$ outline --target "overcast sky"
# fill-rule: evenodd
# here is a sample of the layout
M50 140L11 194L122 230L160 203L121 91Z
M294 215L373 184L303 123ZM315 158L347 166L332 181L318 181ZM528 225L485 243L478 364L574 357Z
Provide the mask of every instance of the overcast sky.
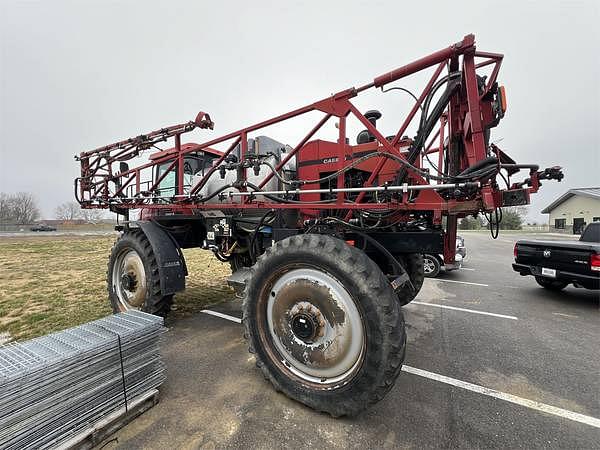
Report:
M565 178L562 183L547 182L533 199L529 218L543 220L540 210L570 187L600 186L600 154L598 141L600 124L600 17L598 1L390 2L373 1L305 2L273 1L216 2L86 1L28 1L0 0L0 192L30 191L36 195L45 218L52 218L56 205L73 199L73 178L79 173L73 154L157 128L193 119L198 110L208 111L216 124L214 133L196 132L189 139L200 142L314 101L345 88L369 82L375 76L458 41L466 34L475 33L478 49L506 54L499 79L507 87L508 113L491 138L519 162L564 166ZM385 96L361 98L357 103L363 110L376 106L384 115L380 126L386 134L394 134L410 105L410 98L395 92ZM293 146L301 136L287 128L269 135ZM402 84L415 88L422 80L414 79Z

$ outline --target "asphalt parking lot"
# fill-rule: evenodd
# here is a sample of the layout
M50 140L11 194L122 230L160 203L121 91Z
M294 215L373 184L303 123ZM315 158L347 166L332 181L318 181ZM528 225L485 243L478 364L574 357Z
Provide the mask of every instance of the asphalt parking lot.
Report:
M173 323L165 336L164 353L168 378L161 391L161 402L114 435L104 448L363 448L600 448L600 328L599 293L568 287L563 293L553 293L540 288L531 277L521 277L511 269L513 245L519 235L503 234L495 242L485 233L466 233L468 253L464 269L428 281L414 303L404 308L408 331L408 347L404 370L387 398L356 418L335 419L307 408L274 391L262 377L247 349L237 322L205 313ZM242 317L238 301L212 308L234 318Z

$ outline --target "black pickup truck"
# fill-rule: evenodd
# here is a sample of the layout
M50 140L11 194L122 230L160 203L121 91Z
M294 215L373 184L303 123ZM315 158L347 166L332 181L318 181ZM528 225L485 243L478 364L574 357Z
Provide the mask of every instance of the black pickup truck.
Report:
M600 289L600 222L593 222L588 225L578 241L562 241L520 240L516 242L514 249L515 262L511 266L523 276L533 275L538 284L547 289L559 291L565 288L568 284L589 289Z

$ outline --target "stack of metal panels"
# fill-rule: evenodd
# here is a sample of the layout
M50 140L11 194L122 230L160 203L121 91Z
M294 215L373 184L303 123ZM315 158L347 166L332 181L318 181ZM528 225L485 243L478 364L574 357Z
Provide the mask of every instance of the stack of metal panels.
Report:
M159 351L160 336L163 329L163 318L136 311L129 311L111 316L70 329L20 343L11 343L0 346L0 449L48 448L56 446L90 426L112 412L130 404L138 397L159 386L165 379L164 368Z

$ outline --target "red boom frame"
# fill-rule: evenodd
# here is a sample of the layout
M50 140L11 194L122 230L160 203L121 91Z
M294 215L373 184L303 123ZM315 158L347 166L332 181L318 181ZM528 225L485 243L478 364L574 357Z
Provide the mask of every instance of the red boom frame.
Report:
M498 158L498 173L502 164L510 176L525 167L530 169L528 178L525 182L513 184L510 189L521 189L526 183L526 196L538 190L542 172L537 172L537 166L519 166L494 145L486 146L484 130L496 116L488 94L494 88L503 57L501 54L476 51L474 35L466 35L462 41L378 77L371 82L360 87L347 89L321 100L287 113L200 144L181 144L181 135L197 128L214 128L208 115L201 112L195 121L166 128L80 154L81 175L76 181L76 196L83 208L110 208L116 211L124 211L129 208L166 209L184 214L191 213L191 208L198 209L290 208L308 210L344 210L348 220L356 209L392 209L400 211L433 211L433 222L440 225L443 214L448 216L446 246L454 246L457 217L484 211L489 212L503 205L503 191L497 186L493 176L466 197L445 199L437 192L435 185L420 192L416 199L409 198L408 187L399 196L391 197L384 203L364 201L364 191L349 203L344 192L340 192L332 203L307 202L300 205L260 200L250 195L240 197L237 203L205 204L197 194L231 152L240 144L240 161L244 160L247 151L249 134L268 126L314 111L321 111L325 115L277 166L279 171L294 155L298 155L320 128L332 117L338 118L339 137L337 141L338 161L336 171L347 165L346 118L354 115L375 138L377 150L382 156L376 157L377 164L364 186L372 186L388 159L384 155L389 153L406 161L406 156L399 150L401 139L445 68L450 72L461 71L462 77L460 92L452 96L447 108L441 117L438 129L422 154L438 153L438 167L442 166L447 149L444 145L445 138L461 136L464 150L461 154L458 173L486 159L492 150ZM368 89L379 88L412 74L436 66L435 71L392 140L387 140L350 100ZM220 155L217 161L203 178L186 192L183 181L184 156L198 150ZM121 171L115 169L115 163L138 157L142 151L174 137L174 148L155 157L149 162L138 167ZM177 194L161 202L157 201L156 189L168 172L177 169ZM415 186L431 185L429 181L421 172L405 165L406 175ZM159 178L149 182L144 180L146 173L163 163L169 163L169 168ZM492 70L484 87L478 84L477 69L491 65ZM225 152L216 152L211 146L229 141L232 143ZM262 189L275 174L270 173L258 187ZM344 189L344 176L339 176L337 186ZM452 261L453 249L447 248L448 255ZM245 179L247 169L243 169L241 178ZM110 182L115 183L116 189L110 190ZM246 190L242 183L240 191Z

